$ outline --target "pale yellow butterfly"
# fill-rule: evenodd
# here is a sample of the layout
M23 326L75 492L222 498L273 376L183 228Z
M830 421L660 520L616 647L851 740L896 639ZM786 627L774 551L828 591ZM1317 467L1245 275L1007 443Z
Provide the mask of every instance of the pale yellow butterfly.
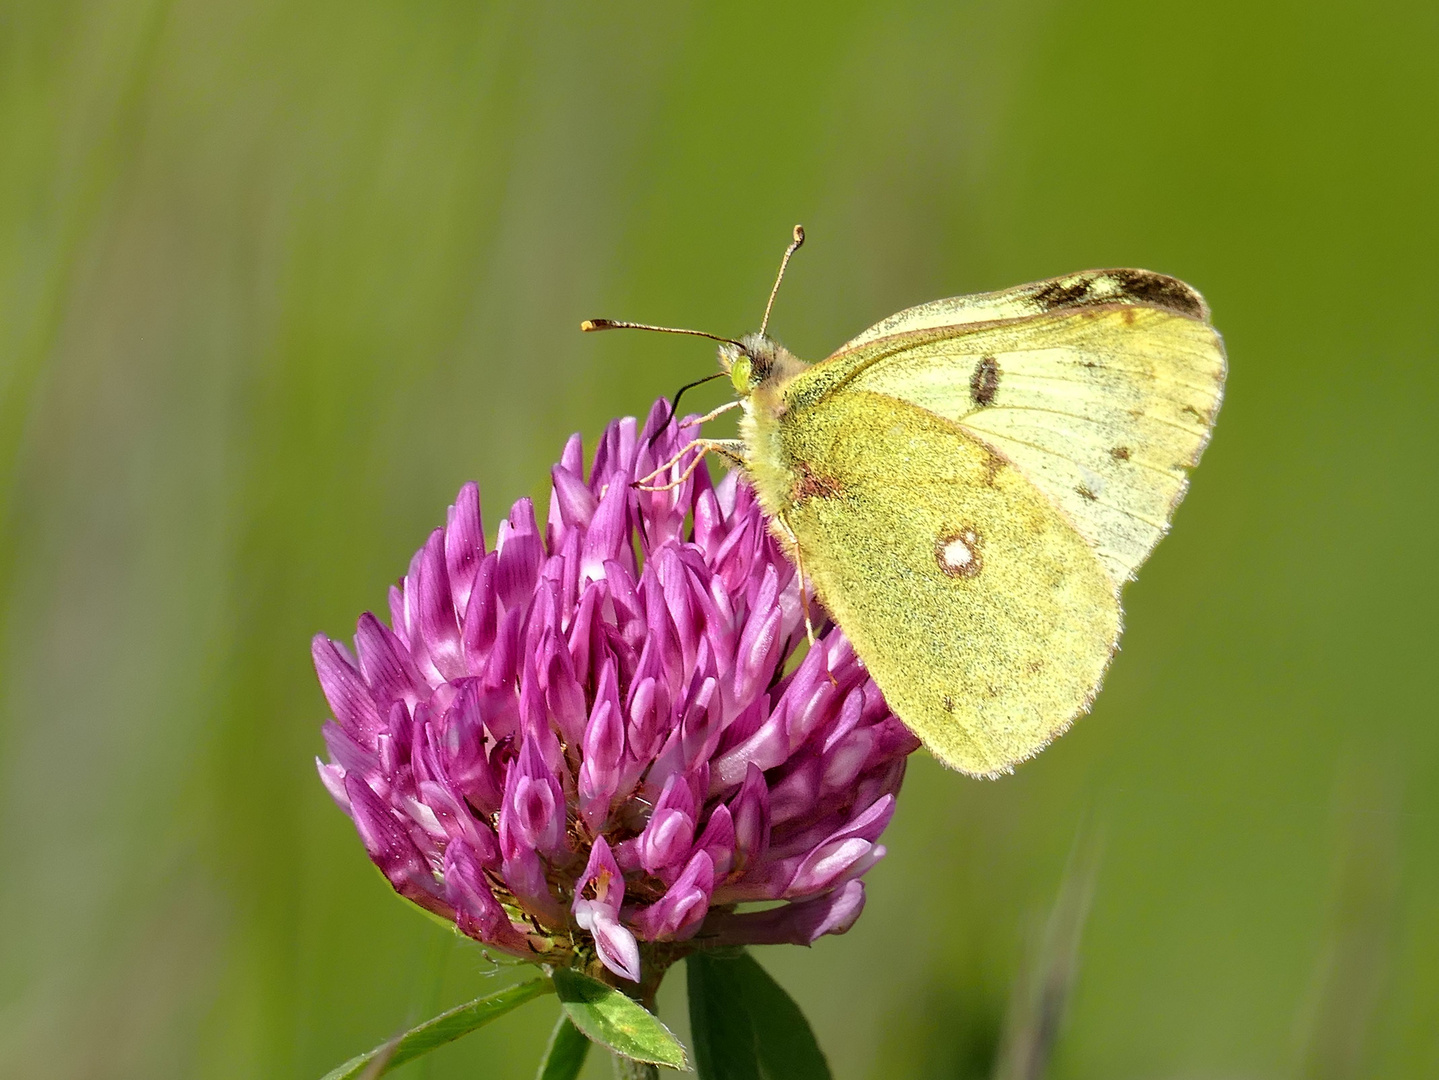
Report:
M890 707L941 761L968 774L995 777L1039 751L1089 708L1121 632L1120 591L1165 532L1213 427L1227 374L1224 348L1201 295L1178 279L1140 269L1084 271L996 292L935 301L891 315L818 363L806 364L766 335L774 291L758 334L720 341L719 359L739 398L711 415L742 406L739 441L699 439L686 449L719 452L744 467L772 528L878 683ZM700 333L595 319L584 330L626 327ZM798 226L779 273L804 239Z

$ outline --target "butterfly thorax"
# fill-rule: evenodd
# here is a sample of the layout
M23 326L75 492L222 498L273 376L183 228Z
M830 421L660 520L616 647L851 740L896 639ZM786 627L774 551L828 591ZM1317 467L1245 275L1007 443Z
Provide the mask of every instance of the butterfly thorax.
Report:
M783 391L786 384L809 366L780 344L760 334L752 334L742 338L740 347L726 343L719 350L720 363L729 375L743 407L739 428L744 448L745 466L762 508L772 521L782 519L793 478L781 445L780 419L784 411Z

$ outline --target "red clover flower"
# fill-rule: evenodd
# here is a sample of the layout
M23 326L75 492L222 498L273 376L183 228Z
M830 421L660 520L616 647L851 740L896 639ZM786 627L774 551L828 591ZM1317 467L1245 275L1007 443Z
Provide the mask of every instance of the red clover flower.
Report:
M768 529L748 485L734 472L715 485L703 465L671 491L643 491L633 483L684 445L685 425L669 425L650 443L667 410L659 401L642 433L632 417L607 426L585 479L579 435L571 438L554 468L548 521L542 532L529 499L516 502L487 552L475 484L467 484L390 595L390 627L368 612L358 622L354 651L321 635L313 640L314 663L334 718L323 726L330 762L318 764L323 781L396 891L486 945L521 958L654 986L672 961L694 949L745 944L799 943L848 930L864 906L863 874L885 853L879 839L893 812L908 755L920 744L887 707L841 630L825 622L803 660L792 662L806 638L797 573Z

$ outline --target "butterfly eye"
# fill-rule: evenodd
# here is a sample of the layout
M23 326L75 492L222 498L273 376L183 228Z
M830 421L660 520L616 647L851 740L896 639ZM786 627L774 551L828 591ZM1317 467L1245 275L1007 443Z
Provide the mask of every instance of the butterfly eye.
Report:
M737 394L744 396L749 394L753 390L752 365L751 358L745 354L740 354L730 363L729 375Z

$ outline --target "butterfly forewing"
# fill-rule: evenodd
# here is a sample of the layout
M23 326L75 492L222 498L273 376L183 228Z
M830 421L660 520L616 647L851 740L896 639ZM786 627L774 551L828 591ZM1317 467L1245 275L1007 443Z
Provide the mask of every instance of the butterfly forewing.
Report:
M906 401L958 423L1008 458L1067 515L1118 584L1130 578L1164 532L1208 437L1221 399L1226 365L1222 345L1199 295L1175 279L1136 270L1093 271L997 293L939 301L899 313L861 335L804 376L816 383L872 392Z
M961 326L1023 319L1056 311L1112 304L1143 305L1165 309L1208 323L1210 311L1198 292L1178 279L1144 270L1127 268L1086 271L997 291L941 299L905 309L874 325L842 346L835 355L845 354L880 338L923 330L951 331Z

